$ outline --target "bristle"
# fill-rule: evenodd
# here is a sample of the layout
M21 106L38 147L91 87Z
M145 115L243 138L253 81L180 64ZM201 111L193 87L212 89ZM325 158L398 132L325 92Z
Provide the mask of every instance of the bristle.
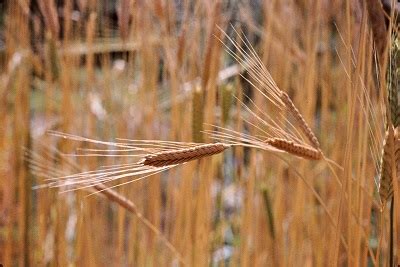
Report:
M314 160L318 160L322 159L322 154L320 151L313 148L310 148L303 145L297 144L292 141L287 140L279 138L271 138L266 141L268 144L280 150L282 150L294 155L307 159Z
M221 153L226 149L231 146L226 144L220 143L216 143L214 144L208 144L200 145L195 147L184 149L179 149L175 150L156 153L145 156L139 163L145 166L161 167L179 164L187 162L193 160Z

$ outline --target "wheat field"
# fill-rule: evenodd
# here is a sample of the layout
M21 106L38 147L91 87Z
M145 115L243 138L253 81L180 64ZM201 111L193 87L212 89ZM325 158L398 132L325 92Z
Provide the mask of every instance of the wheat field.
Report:
M399 76L400 49L397 14L400 9L397 1L320 0L250 1L195 0L45 1L9 0L0 3L0 266L396 266L400 264L400 219L399 204L400 139Z

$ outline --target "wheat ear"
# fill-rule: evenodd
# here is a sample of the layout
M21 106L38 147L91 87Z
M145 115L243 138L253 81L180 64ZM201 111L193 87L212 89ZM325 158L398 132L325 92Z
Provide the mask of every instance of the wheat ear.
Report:
M393 181L392 177L391 156L390 149L392 145L391 139L390 138L389 131L386 131L383 146L380 167L380 174L379 193L381 200L382 204L386 203L391 197L393 194L393 187L392 183Z
M153 154L146 155L139 163L145 166L161 167L174 165L184 163L193 160L221 153L226 149L230 147L230 145L221 143L215 143L213 144L207 144L199 145L194 147L182 149L177 149L168 151L164 151Z
M308 139L313 145L315 149L320 150L320 145L318 140L311 129L306 122L303 117L290 98L287 93L282 91L281 94L280 98L283 102L288 110L296 120L298 123L301 129Z
M280 138L271 138L266 141L266 143L280 150L282 150L294 155L307 159L314 160L318 160L322 159L322 155L321 151L313 148L308 147L304 145L295 143L292 141Z
M387 203L393 195L393 183L399 175L400 169L400 137L399 128L393 129L393 128L386 131L385 137L383 145L381 161L380 166L380 174L379 192L382 204ZM395 174L392 170L393 163L395 166ZM393 155L392 152L392 148L393 150Z

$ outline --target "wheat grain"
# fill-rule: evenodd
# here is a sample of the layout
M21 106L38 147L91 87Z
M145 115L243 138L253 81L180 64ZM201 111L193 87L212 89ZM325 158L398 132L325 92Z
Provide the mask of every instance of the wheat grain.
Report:
M187 162L193 160L221 153L226 149L231 146L226 144L220 143L215 143L213 144L205 144L189 148L172 150L173 151L165 151L145 156L139 163L145 166L161 167L179 164Z
M297 144L292 141L280 138L271 138L266 141L266 143L280 150L282 150L294 155L307 159L314 160L318 160L322 159L322 155L321 151L299 144Z

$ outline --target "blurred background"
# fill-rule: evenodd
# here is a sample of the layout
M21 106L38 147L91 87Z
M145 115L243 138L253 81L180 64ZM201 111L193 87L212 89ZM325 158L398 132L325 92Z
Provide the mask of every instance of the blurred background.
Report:
M0 0L0 262L5 266L180 266L183 262L188 266L380 266L387 264L388 246L387 210L382 211L375 183L384 127L382 90L385 80L385 48L390 46L388 20L380 1L322 0L252 1L170 0L126 0L114 1L86 0L46 1ZM135 203L138 210L159 232L154 232L135 214L99 194L88 196L90 189L59 194L56 188L31 189L45 183L45 179L95 169L102 165L130 163L130 157L69 157L78 148L92 148L91 144L50 136L47 131L54 130L105 141L115 141L115 138L165 140L191 142L212 142L202 131L213 129L209 123L240 131L254 133L243 119L249 116L237 100L247 95L264 110L268 111L265 99L254 94L254 89L239 75L248 76L225 51L223 43L228 45L220 28L240 43L239 35L248 37L280 89L288 93L318 137L323 153L343 167L330 169L326 161L310 162L286 154L283 161L272 153L235 147L223 154L193 162L134 183L115 188L118 193ZM44 165L33 173L26 157L27 149Z

